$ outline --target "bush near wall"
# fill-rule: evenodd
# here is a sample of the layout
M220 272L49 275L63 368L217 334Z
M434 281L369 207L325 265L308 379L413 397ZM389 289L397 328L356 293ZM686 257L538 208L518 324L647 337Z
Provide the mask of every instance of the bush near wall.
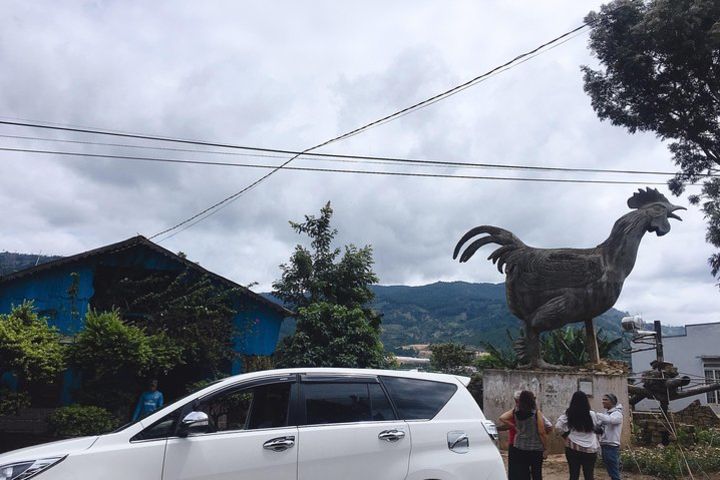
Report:
M635 472L666 480L690 478L689 470L696 476L720 471L720 429L700 430L693 436L678 435L678 441L667 447L638 447L621 451L621 462L624 471Z
M107 433L115 429L118 425L117 421L108 410L94 406L72 405L59 408L48 417L48 423L52 434L61 437L72 437L96 435Z

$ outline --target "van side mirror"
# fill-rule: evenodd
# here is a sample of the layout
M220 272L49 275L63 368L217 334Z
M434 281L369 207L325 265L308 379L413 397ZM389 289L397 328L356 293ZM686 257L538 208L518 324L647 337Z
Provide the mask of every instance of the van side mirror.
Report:
M209 426L209 417L205 412L199 411L192 411L185 416L182 421L180 427L180 436L184 437L192 433L202 433L206 432Z

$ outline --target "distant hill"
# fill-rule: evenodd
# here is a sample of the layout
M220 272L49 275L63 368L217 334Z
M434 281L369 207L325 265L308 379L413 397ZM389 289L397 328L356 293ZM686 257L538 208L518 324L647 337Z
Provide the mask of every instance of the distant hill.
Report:
M401 286L375 286L374 290L376 295L375 308L383 314L383 341L387 348L392 350L401 345L452 341L480 347L485 343L504 348L510 348L509 331L516 337L523 323L510 313L506 301L504 284L483 284L463 282L438 282L428 285L415 287ZM628 314L612 309L596 319L595 326L603 330L607 336L614 338L622 334L620 319Z
M59 256L46 256L33 254L29 254L6 252L0 252L0 276L12 273L60 258Z
M457 282L438 282L422 286L372 286L376 297L373 307L382 314L382 340L387 350L393 351L402 345L448 342L453 341L481 348L485 342L501 348L510 349L510 342L507 331L516 337L523 323L509 312L506 301L504 284ZM595 324L608 338L616 338L622 335L620 319L629 314L612 309L596 319ZM295 326L291 320L283 325L281 335L291 334ZM685 330L681 327L664 328L665 334L678 334Z

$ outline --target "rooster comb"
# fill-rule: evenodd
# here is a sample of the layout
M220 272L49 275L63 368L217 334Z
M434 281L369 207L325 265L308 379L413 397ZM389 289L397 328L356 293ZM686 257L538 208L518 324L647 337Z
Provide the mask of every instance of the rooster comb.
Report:
M656 189L652 189L648 187L644 190L640 188L627 202L628 207L632 209L638 209L643 207L648 204L660 202L669 203L668 199Z

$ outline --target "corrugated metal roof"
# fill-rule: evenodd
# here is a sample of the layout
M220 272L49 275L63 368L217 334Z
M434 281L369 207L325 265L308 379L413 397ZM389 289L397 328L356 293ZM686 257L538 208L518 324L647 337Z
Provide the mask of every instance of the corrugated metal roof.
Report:
M232 288L236 288L243 294L285 316L293 316L294 312L228 279L206 269L170 251L142 236L138 235L123 241L105 246L68 257L64 257L54 260L4 276L0 277L0 285L33 275L42 272L100 255L115 253L137 247L145 247L182 264L187 267L206 275Z

